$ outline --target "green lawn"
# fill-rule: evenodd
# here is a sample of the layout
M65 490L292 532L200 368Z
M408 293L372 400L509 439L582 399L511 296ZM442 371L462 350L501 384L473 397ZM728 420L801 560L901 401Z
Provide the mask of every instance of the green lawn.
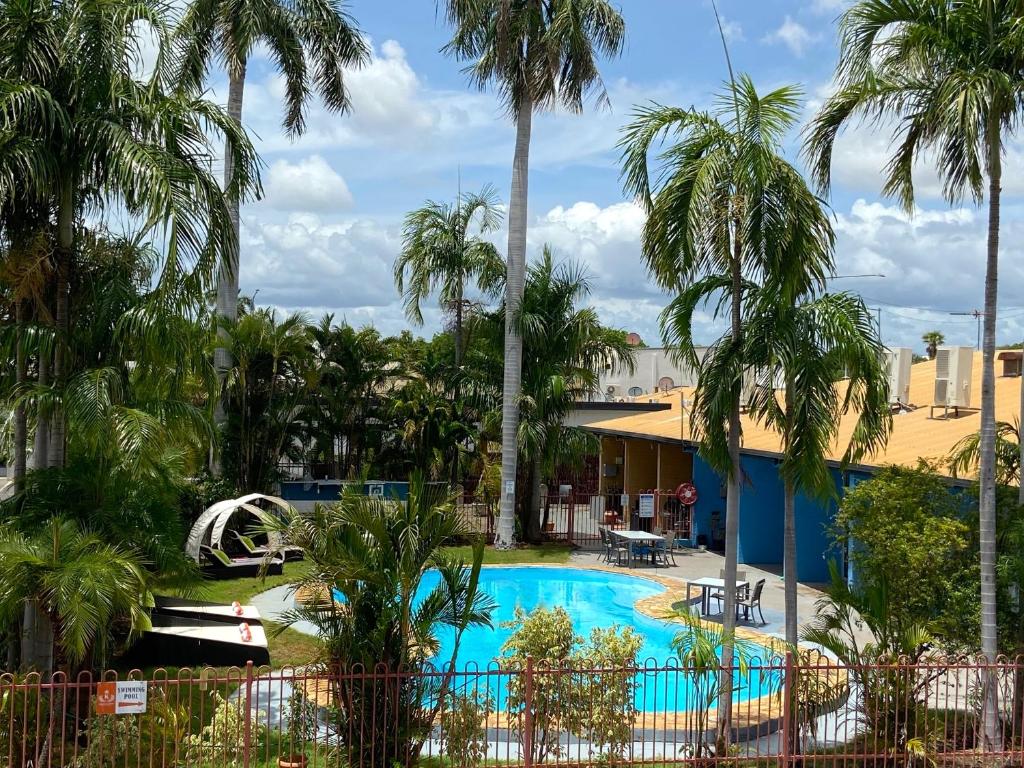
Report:
M310 567L307 562L286 562L283 574L262 579L256 577L222 580L205 581L198 598L228 604L236 600L244 604L256 595L269 589L291 583L305 575ZM276 667L307 664L316 657L317 645L315 639L291 629L279 627L272 622L262 620L267 632L272 663ZM572 551L570 546L559 544L546 544L537 546L526 546L511 550L503 551L487 548L484 560L485 564L512 564L531 563L562 564L568 561ZM468 560L472 549L468 546L450 548L450 551Z

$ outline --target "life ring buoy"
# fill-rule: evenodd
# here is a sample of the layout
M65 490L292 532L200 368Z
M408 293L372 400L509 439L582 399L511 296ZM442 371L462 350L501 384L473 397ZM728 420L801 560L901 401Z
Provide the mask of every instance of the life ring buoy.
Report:
M675 494L678 500L685 506L693 506L698 501L698 492L696 486L691 482L684 482L677 487Z

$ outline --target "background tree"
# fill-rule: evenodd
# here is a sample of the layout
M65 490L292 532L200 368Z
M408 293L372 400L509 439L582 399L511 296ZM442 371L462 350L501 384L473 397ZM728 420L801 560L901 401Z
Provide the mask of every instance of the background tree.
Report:
M541 260L529 267L516 330L523 343L523 370L518 439L519 450L525 465L518 475L523 488L517 510L523 537L534 544L542 540L540 483L563 463L579 462L598 448L596 438L582 429L564 426L564 420L579 400L593 397L597 390L599 377L607 368L633 371L634 349L626 342L625 333L602 326L594 308L582 306L591 290L590 280L579 264L557 262L549 247L545 246ZM507 316L502 307L483 318L482 330L491 354L499 360ZM491 391L497 396L500 380L492 380Z
M798 642L796 532L795 502L797 490L824 502L836 498L836 485L827 460L838 440L841 421L848 413L857 414L857 422L843 456L844 465L880 448L891 429L887 370L883 362L883 345L877 336L872 316L860 298L846 292L788 302L787 291L771 284L758 292L746 333L746 359L758 371L750 403L751 415L773 426L782 436L783 459L779 470L784 484L784 560L786 641L795 647ZM824 222L820 231L829 235L817 246L831 248L831 228ZM781 405L777 396L776 381L784 382L785 393Z
M982 3L962 3L951 0L910 0L903 2L861 0L844 13L840 25L840 55L836 73L837 91L828 98L809 128L807 149L819 187L828 188L834 140L844 125L864 117L875 125L895 125L896 148L886 168L885 193L895 195L909 212L914 209L913 169L918 159L934 159L947 201L957 204L969 195L976 203L984 199L987 180L988 224L982 352L980 471L981 648L990 660L997 654L995 419L995 379L994 368L998 275L1000 200L1004 136L1012 136L1022 117L1020 94L1024 84L1024 50L1019 3L1014 0L994 0ZM984 708L985 738L990 747L999 743L995 681L989 680Z
M599 55L618 56L623 46L625 25L619 12L606 0L530 0L521 3L502 0L446 0L447 18L453 29L453 37L443 50L461 60L470 62L468 69L472 82L482 89L493 82L517 127L510 196L505 301L507 316L516 318L522 298L526 271L526 245L529 154L533 111L560 106L572 112L581 112L585 98L594 92L599 102L608 101L596 63ZM522 355L522 343L515 323L506 323L502 404L502 488L514 487L517 474ZM497 547L510 547L514 540L514 495L503 491L495 542Z
M418 325L422 325L421 303L433 291L438 290L442 311L451 318L455 342L455 366L461 365L465 342L463 333L466 308L466 289L472 281L483 295L493 295L504 283L504 264L494 245L483 237L500 226L501 212L494 189L488 186L477 193L462 194L454 204L430 202L406 216L403 233L403 248L394 266L395 284L403 298L407 317ZM476 234L470 234L471 227L476 227Z
M247 61L258 46L267 46L284 79L285 101L284 131L293 137L303 133L305 105L314 89L328 110L344 113L351 105L344 78L345 68L362 66L370 59L370 50L350 16L344 12L341 0L306 0L301 3L248 0L193 0L186 9L179 27L181 81L188 87L202 89L211 59L223 62L229 77L227 113L240 132ZM238 168L232 139L225 142L224 177L228 211L233 234L231 249L222 255L217 280L217 315L232 321L237 318L239 276L239 209L241 198L235 191ZM231 364L226 343L215 348L215 366L222 377Z
M621 139L624 185L648 213L642 237L643 258L657 283L675 296L660 318L666 344L699 373L693 408L694 431L703 457L726 478L726 583L736 580L740 479L740 406L747 363L744 359L744 302L758 279L769 277L795 285L810 285L822 279L829 265L818 249L803 247L820 241L821 206L796 169L780 155L781 143L798 118L798 90L787 86L759 96L749 76L730 83L719 97L713 113L654 105L637 110ZM710 300L715 302L714 314L728 312L729 331L709 348L702 360L697 357L692 322L693 312ZM727 588L724 609L723 668L731 667L736 594ZM731 680L723 681L718 713L721 742L727 738L731 713ZM652 149L669 136L676 142L650 159ZM799 253L801 260L785 258Z
M943 333L937 330L932 330L922 334L922 340L926 345L926 352L929 360L934 360L937 354L938 347L945 343L945 338Z

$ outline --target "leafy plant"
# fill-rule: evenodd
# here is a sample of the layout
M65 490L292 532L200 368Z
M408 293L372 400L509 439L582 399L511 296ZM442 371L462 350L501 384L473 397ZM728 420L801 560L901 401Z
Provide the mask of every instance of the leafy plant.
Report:
M447 702L440 714L441 742L444 753L453 765L474 768L485 760L489 745L487 737L486 721L495 708L492 698L478 694L454 693L448 696Z
M186 750L186 762L210 761L218 765L238 765L243 757L245 732L247 725L244 701L239 700L227 701L219 691L214 691L212 698L213 712L210 722L197 733L189 734L184 742ZM261 711L253 711L248 722L250 745L257 748L262 745L267 733L267 714Z
M504 625L515 629L503 646L503 658L520 670L520 674L509 676L507 709L518 714L514 724L521 743L525 743L526 669L528 657L533 663L530 700L534 759L538 762L549 756L561 754L561 734L566 731L584 739L607 760L621 759L630 741L635 714L636 659L643 639L629 628L612 627L594 630L587 642L574 631L571 620L564 609L539 607L528 614L517 608L514 620Z

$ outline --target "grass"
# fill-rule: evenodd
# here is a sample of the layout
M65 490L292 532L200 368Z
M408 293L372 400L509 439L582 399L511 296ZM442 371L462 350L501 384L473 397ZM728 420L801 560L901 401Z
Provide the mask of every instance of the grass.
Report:
M485 548L484 563L494 565L540 563L556 565L568 563L573 550L569 545L556 543L548 543L539 545L527 545L509 550L497 550L492 547ZM471 546L466 546L448 548L449 552L460 556L465 560L469 560L471 556Z

